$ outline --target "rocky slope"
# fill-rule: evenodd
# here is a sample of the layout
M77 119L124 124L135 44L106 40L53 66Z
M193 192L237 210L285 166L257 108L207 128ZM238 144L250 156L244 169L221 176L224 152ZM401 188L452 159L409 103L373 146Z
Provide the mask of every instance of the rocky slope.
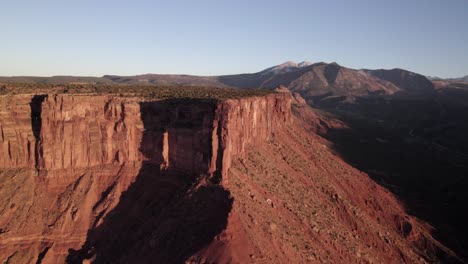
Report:
M322 135L334 143L337 151L346 160L357 168L368 173L374 180L387 187L404 201L407 206L408 211L433 225L437 237L466 260L468 256L468 246L466 240L468 229L465 224L468 220L461 212L468 210L468 205L466 204L468 183L465 176L468 170L468 141L465 135L468 131L468 123L461 120L468 120L468 86L461 84L450 84L446 86L436 81L437 91L429 94L397 95L373 98L362 98L351 104L344 104L336 108L326 109L348 125L347 129L330 129Z
M317 63L299 70L282 74L278 74L262 83L262 87L271 88L281 85L286 86L290 91L298 92L307 100L312 103L326 100L335 101L341 101L349 97L362 96L373 94L391 94L400 90L400 88L384 80L372 77L361 71L354 70L343 67L335 63L328 64L324 63Z
M331 145L311 131L319 126L334 126L333 122L322 125L300 96L287 93L273 93L268 95L218 100L196 99L172 99L152 100L129 96L77 94L1 95L0 116L1 139L0 172L0 259L7 263L82 263L88 261L95 263L256 263L357 262L420 263L457 259L452 252L431 237L431 227L406 213L404 208L392 194L372 181L367 175L351 167L332 152Z
M200 175L208 175L216 181L229 168L232 156L242 153L247 146L258 144L270 137L279 124L287 124L290 119L289 101L284 94L273 94L268 96L226 100L221 102L202 100L188 100L172 99L156 101L143 101L137 98L122 98L109 95L31 95L3 96L0 115L2 136L1 161L2 166L1 189L2 198L0 223L1 231L0 252L4 261L27 263L39 258L46 262L62 263L71 248L77 248L85 242L88 230L98 225L110 210L118 204L120 195L148 168L153 168L150 173L173 175L176 182L177 176L191 181Z
M330 145L322 139L300 128L293 126L282 130L271 140L259 147L248 151L245 157L237 159L229 172L229 182L225 184L234 198L232 211L229 216L226 229L207 246L190 259L198 263L287 263L431 263L439 261L456 261L447 254L448 250L432 238L429 231L430 227L406 213L403 207L392 194L369 179L367 175L351 167L330 151Z
M400 88L405 91L414 92L420 92L424 93L430 92L434 90L434 86L431 81L426 78L425 76L411 72L402 69L382 70L365 70L369 75L392 83Z

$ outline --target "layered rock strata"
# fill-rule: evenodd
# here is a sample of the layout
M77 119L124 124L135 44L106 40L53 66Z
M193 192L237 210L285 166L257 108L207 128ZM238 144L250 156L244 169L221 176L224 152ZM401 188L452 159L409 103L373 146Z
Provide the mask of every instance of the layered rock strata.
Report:
M163 173L188 177L207 175L220 180L228 171L233 156L242 155L247 148L263 143L273 135L277 129L291 121L290 95L278 93L260 97L252 97L220 101L171 99L155 101L108 95L76 95L58 94L0 96L0 192L2 196L0 222L0 259L12 263L23 262L63 263L68 254L69 249L78 248L85 242L89 230L100 225L111 210L119 203L120 197L136 179L144 166L156 168L155 175Z

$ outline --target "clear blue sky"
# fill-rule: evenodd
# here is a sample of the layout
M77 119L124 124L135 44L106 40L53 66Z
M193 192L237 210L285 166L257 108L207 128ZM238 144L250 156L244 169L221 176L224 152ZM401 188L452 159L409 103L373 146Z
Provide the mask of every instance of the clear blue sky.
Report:
M203 75L215 75L257 71L290 60L298 62L303 60L333 62L352 68L404 68L424 74L445 77L456 77L468 74L468 0L406 0L331 0L325 1L303 0L299 1L289 0L229 0L152 1L138 0L128 1L86 0L74 1L0 0L0 76L21 75L81 75L100 76L104 74L132 75L146 73L181 73Z

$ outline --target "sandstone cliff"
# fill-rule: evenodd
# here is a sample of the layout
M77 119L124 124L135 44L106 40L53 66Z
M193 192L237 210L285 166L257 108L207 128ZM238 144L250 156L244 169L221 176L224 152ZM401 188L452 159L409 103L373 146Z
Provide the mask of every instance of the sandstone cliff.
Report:
M0 122L1 141L2 145L0 149L0 160L1 168L35 167L35 145L36 141L35 136L35 132L32 125L33 113L32 109L33 107L32 96L9 97L3 96L0 99Z
M113 164L123 164L148 160L174 169L192 173L212 173L221 168L223 163L229 165L229 155L236 155L243 152L248 144L259 144L270 137L278 125L290 122L292 116L289 110L290 98L285 94L273 94L269 96L227 100L222 102L206 101L164 100L160 101L144 101L134 98L121 98L108 95L34 95L2 96L0 108L0 125L2 145L0 156L1 168L35 168L39 171L71 170ZM218 150L225 154L224 161L216 164Z
M280 125L291 121L290 100L288 94L272 94L265 97L253 97L221 101L172 99L155 101L107 95L67 95L46 94L33 95L1 96L0 112L1 148L0 150L2 211L0 219L0 257L4 260L28 262L38 258L49 263L62 263L70 248L79 248L85 241L88 230L100 224L107 214L119 202L119 198L145 169L151 166L154 174L163 173L195 178L201 175L209 175L219 181L229 168L233 155L242 154L247 147L262 143L271 136Z
M122 97L110 95L66 94L0 96L0 128L1 134L0 173L0 260L6 263L173 263L303 263L310 262L333 263L424 263L442 260L456 261L451 251L432 238L429 225L407 214L403 205L393 195L337 156L329 143L311 131L322 122L296 93L294 100L289 93L273 93L268 95L223 100L187 99L146 100L135 97Z

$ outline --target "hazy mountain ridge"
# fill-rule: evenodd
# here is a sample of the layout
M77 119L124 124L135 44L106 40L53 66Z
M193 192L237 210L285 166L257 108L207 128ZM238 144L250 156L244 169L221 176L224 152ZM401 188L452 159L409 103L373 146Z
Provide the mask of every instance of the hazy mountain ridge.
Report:
M451 78L445 80L451 81L464 82L468 82L468 75L466 75L466 76L458 78Z
M60 76L46 77L0 77L0 82L52 83L50 84L73 83L113 84L122 85L170 85L223 87L242 88L257 88L274 89L280 86L286 87L290 90L301 94L308 101L340 101L359 96L382 94L393 94L400 91L419 92L429 92L435 88L432 82L422 75L401 69L383 70L358 70L344 67L336 63L313 63L305 61L298 63L289 61L255 73L214 76L204 76L169 74L147 74L131 76L106 75L99 77Z
M402 89L408 91L413 91L426 92L434 90L434 86L430 80L425 77L425 76L401 69L397 69L385 70L382 69L378 70L363 70L370 75L378 78L384 80L388 81L396 85Z
M455 78L442 78L435 76L426 76L426 78L432 81L443 81L460 82L468 82L468 75L464 75L466 76Z

